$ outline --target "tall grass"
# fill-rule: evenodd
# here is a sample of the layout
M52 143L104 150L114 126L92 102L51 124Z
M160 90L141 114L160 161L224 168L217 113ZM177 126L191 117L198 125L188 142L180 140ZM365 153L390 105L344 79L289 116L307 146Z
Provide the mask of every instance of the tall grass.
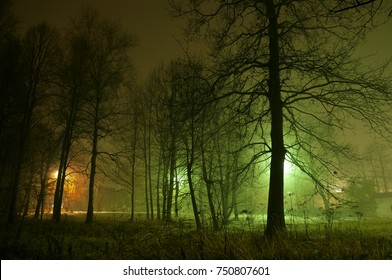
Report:
M391 220L378 220L343 222L334 224L310 223L296 224L295 227L288 226L288 231L273 238L264 237L261 228L228 228L219 232L207 230L198 232L193 229L191 224L181 221L166 223L162 221L138 221L134 223L119 221L114 219L89 225L76 221L64 221L59 224L54 224L49 221L38 222L33 220L27 220L20 226L6 227L2 226L0 236L0 259L242 259L246 260L259 259L392 259L392 225Z

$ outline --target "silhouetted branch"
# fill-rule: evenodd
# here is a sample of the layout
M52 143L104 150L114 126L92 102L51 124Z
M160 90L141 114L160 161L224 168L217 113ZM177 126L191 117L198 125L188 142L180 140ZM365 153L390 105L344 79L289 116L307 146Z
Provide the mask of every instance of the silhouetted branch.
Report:
M331 10L331 12L336 13L337 13L353 9L363 6L367 5L376 1L377 0L370 0L362 2L361 2L357 0L356 0L356 4L343 8L342 8L335 10Z

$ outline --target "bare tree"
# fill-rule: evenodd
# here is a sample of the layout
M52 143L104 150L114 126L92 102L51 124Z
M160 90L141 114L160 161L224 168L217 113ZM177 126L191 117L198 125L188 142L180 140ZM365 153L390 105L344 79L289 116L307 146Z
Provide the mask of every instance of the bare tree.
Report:
M24 88L23 102L20 115L20 126L18 134L18 146L16 152L15 166L13 172L10 188L11 197L9 207L8 222L13 223L15 216L15 210L19 185L23 162L25 157L26 147L32 123L33 115L38 103L39 99L45 95L45 86L53 82L55 65L60 57L59 38L59 34L56 29L44 23L42 23L28 30L22 42L22 54L21 58L22 76L22 81Z
M40 186L36 201L34 217L42 219L44 213L45 201L47 195L49 184L50 186L52 180L57 179L52 177L51 171L56 173L54 167L59 149L60 145L61 137L56 132L58 125L54 122L39 127L39 140L34 142L39 145L35 148L38 149L40 153L36 156L40 159L39 162L39 168L36 169L39 170L39 184ZM49 116L53 118L53 115Z
M10 1L0 1L0 61L2 62L0 66L0 184L3 186L9 186L13 165L15 161L15 152L17 148L17 135L20 122L19 112L22 96L22 86L20 82L20 41L16 34L16 26L17 22L13 16L9 11L10 7ZM9 191L4 189L0 193L0 197L2 206L1 209L4 216L8 214Z
M163 65L155 70L151 78L149 91L153 91L156 100L154 105L155 115L155 119L158 124L155 133L161 159L162 171L160 169L162 190L156 190L162 194L162 219L171 220L173 207L173 197L175 201L176 170L178 159L178 137L177 133L179 125L179 118L177 114L177 106L178 84L175 83L176 63L172 62L169 66L165 67Z
M111 135L115 147L113 147L117 154L116 156L111 158L115 162L113 170L107 175L115 183L121 186L120 191L126 191L130 196L130 206L131 216L130 221L134 223L135 213L136 179L138 174L140 158L140 154L138 137L141 128L140 125L140 112L142 109L139 100L140 92L138 87L129 87L123 96L123 101L118 104L122 108L123 112L118 119L116 133Z
M61 210L64 190L64 186L70 161L70 155L74 142L81 137L80 129L82 117L82 110L84 105L85 97L90 88L87 78L87 67L86 48L82 40L79 39L72 28L66 33L66 51L65 62L62 66L59 74L60 80L60 86L61 90L59 99L62 104L59 110L59 115L64 127L63 131L60 156L58 166L58 173L55 190L53 206L53 220L59 222L61 218Z
M203 95L208 94L208 85L201 79L204 68L201 62L194 60L180 60L179 58L176 65L177 69L175 77L173 77L178 85L178 102L177 100L178 114L179 118L182 125L178 129L179 137L182 141L184 152L184 157L187 181L189 188L189 193L191 201L193 214L195 221L196 229L200 231L202 227L200 219L200 213L196 195L195 173L197 160L200 155L199 148L198 149L200 134L200 124L204 121L205 109L203 101Z
M389 170L391 169L390 162L390 145L381 140L375 140L375 144L371 144L365 148L365 153L362 160L364 163L362 167L363 169L361 176L364 180L374 180L378 192L388 192L390 188L389 184L390 180ZM371 170L366 170L369 165L371 166Z
M145 89L144 105L149 117L149 136L150 142L148 146L149 152L149 157L151 156L151 148L157 156L153 159L149 159L150 163L148 167L149 171L150 185L150 205L152 205L152 198L153 194L152 185L152 173L151 169L155 159L156 174L155 187L156 215L158 219L165 218L166 216L166 208L168 184L168 180L167 179L169 162L168 145L169 134L168 123L168 108L166 103L167 95L169 91L169 84L167 70L162 64L152 71L146 82Z
M90 7L86 7L82 12L79 19L73 22L73 29L74 35L84 47L86 59L86 71L87 78L90 88L87 94L88 102L86 102L86 118L91 129L90 142L91 140L91 150L89 190L89 196L86 223L92 223L93 219L94 190L95 186L95 178L97 170L97 158L100 152L98 142L110 132L110 121L115 114L118 90L125 81L125 75L128 74L131 67L128 57L128 52L134 44L133 38L122 30L121 25L117 22L101 19L96 11Z
M204 35L208 40L215 79L210 86L225 84L226 92L217 92L217 100L234 94L248 97L248 102L243 105L247 107L260 106L258 116L255 121L261 123L260 132L269 131L269 135L264 134L262 143L269 153L270 161L270 173L267 226L265 232L269 236L274 236L277 232L285 231L284 206L284 163L287 151L296 150L319 159L315 150L302 141L304 137L312 137L319 147L327 148L347 152L335 140L320 132L320 129L345 130L354 118L366 124L376 133L383 134L391 131L389 126L391 97L385 74L385 65L367 70L354 55L355 49L377 20L376 16L381 10L381 5L372 3L337 13L331 11L337 6L333 1L276 1L272 0L258 1L170 1L176 16L188 17L187 36ZM333 165L323 166L332 172ZM302 164L301 170L307 170Z

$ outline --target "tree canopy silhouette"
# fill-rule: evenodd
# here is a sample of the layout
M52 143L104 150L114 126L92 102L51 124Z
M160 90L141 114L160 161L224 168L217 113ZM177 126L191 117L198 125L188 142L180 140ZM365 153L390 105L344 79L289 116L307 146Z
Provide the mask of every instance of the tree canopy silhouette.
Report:
M332 136L334 131L347 131L354 122L361 122L374 132L383 135L391 132L390 121L391 91L388 77L384 74L388 64L372 67L366 65L355 54L355 49L376 24L378 15L383 12L382 5L376 1L350 9L342 9L349 6L349 1L341 1L339 8L335 1L295 0L239 1L235 0L215 1L195 0L181 1L171 0L173 15L188 18L184 36L193 39L203 38L209 47L209 57L211 68L211 88L222 88L226 90L216 90L216 98L223 98L232 95L240 95L242 111L257 112L253 120L257 123L259 133L250 140L249 144L257 142L261 149L265 149L270 165L270 173L267 226L265 232L269 236L273 236L279 231L285 231L284 206L284 159L292 161L321 187L328 191L328 184L314 177L305 158L312 158L331 173L338 168L338 162L333 158L336 154L351 155L346 145ZM331 157L325 159L325 150Z

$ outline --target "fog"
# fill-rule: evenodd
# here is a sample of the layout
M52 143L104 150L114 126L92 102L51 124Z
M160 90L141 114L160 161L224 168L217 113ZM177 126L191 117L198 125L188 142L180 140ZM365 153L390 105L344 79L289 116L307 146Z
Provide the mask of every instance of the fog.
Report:
M31 3L21 1L14 5L6 1L0 6L1 28L0 55L3 62L0 67L1 105L0 185L1 221L4 226L2 254L6 258L61 258L80 259L155 258L184 259L322 258L391 259L391 240L386 234L392 217L391 114L392 97L390 56L390 6L379 0L353 4L349 1L307 1L307 5L269 0L264 2L176 1L161 2L152 8L144 2L118 3L109 7L106 2L82 5L75 1L55 4L42 1L43 8L35 13L29 13ZM345 247L351 235L365 238L359 243ZM270 256L261 246L275 246L271 239L280 241ZM326 247L323 240L335 242L336 247ZM304 249L299 252L294 249L298 241ZM57 18L55 11L67 11ZM25 248L27 240L32 240L31 247Z

